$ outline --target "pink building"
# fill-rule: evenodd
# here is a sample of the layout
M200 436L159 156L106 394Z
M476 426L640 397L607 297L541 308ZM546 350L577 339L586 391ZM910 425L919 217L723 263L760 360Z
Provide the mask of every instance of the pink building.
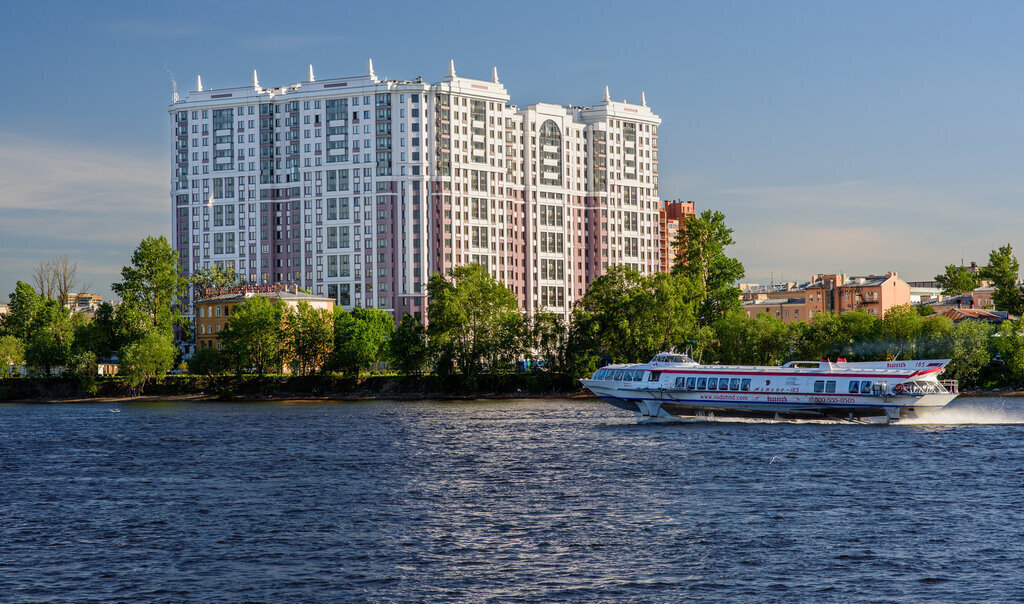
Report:
M659 224L657 116L647 107L643 93L639 104L612 101L606 87L603 101L587 108L546 104L515 107L494 69L489 80L460 77L450 63L447 76L438 82L380 79L370 64L364 76L316 80L311 67L303 83L273 87L260 86L255 72L250 86L205 91L197 78L196 89L169 106L174 150L171 179L174 243L186 274L213 264L232 267L256 284L292 283L329 297L345 308L363 306L419 315L425 311L427 279L462 264L479 263L514 291L526 312L545 310L566 316L591 281L613 264L627 264L646 274L661 270L664 263Z

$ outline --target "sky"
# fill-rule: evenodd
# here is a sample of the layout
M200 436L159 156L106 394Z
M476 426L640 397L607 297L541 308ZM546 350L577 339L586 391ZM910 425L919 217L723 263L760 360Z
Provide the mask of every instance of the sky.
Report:
M896 270L906 280L930 280L949 263L987 262L989 251L1007 243L1022 250L1020 205L1024 199L1024 51L1024 2L880 2L760 1L586 2L267 2L247 0L7 3L0 7L0 82L0 296L1 300L41 262L65 253L78 262L81 279L106 298L142 238L170 234L171 129L167 111L174 85L185 94L201 73L205 89L248 85L254 68L264 86L302 82L311 62L319 79L363 74L370 57L378 77L440 81L452 58L460 75L488 80L494 65L515 103L598 104L607 84L613 99L639 103L641 91L663 121L659 133L661 199L695 200L698 210L721 210L737 241L728 251L746 266L745 282L805 281L817 273L875 274Z

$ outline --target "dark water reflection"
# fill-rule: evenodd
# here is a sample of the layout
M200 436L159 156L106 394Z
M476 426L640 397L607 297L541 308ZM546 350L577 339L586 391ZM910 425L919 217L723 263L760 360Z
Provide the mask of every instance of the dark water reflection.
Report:
M1015 401L962 399L944 418L918 426L729 422L640 427L622 411L594 402L547 400L464 403L172 403L112 405L0 405L0 601L70 600L237 601L607 600L668 601L699 599L771 601L1014 600L1024 599L1024 451L1024 406Z

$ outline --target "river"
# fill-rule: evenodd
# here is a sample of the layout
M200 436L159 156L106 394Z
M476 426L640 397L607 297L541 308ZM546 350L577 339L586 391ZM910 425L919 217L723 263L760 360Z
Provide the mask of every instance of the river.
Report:
M595 401L568 400L452 402L0 404L0 601L595 601L677 601L685 599L732 601L1019 601L1024 598L1024 400L962 398L925 424L888 426L740 421L638 426L630 414Z

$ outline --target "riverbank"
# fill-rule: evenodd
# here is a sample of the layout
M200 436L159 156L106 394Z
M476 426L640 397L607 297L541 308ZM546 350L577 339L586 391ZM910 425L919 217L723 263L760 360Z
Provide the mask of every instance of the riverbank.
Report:
M585 398L593 396L560 375L535 372L508 374L482 375L466 378L443 376L365 376L358 379L335 376L244 376L170 376L161 383L153 383L134 391L117 378L101 378L89 387L69 378L13 378L0 382L0 402L61 402L182 401L225 401L302 400L306 401L411 400L443 399L454 400L533 398Z

